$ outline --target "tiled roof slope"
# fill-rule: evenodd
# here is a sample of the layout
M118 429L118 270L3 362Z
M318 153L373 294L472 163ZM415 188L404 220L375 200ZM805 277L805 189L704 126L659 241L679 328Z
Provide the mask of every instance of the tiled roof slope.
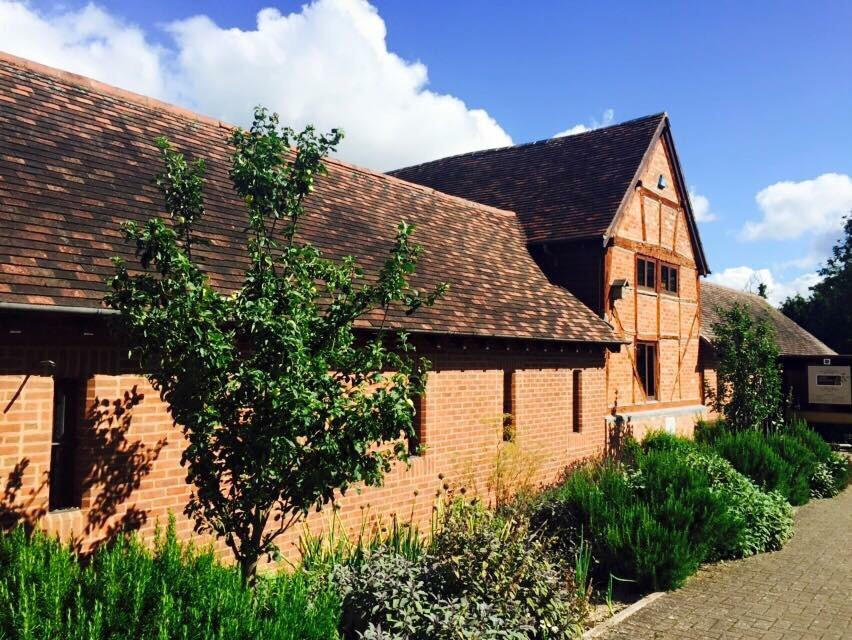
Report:
M153 140L163 134L190 156L206 158L208 169L205 191L206 216L198 231L210 244L196 250L214 284L224 292L237 286L245 259L243 236L247 219L241 202L235 197L227 173L229 162L228 127L210 119L85 79L3 54L0 59L0 303L100 307L114 254L133 261L132 249L124 243L119 225L126 220L143 221L162 212L162 199L151 179L161 166ZM396 226L402 218L417 225L414 240L425 247L415 286L426 287L447 280L452 289L436 306L409 316L393 312L388 323L411 331L591 342L616 342L611 327L565 290L549 283L528 253L515 215L331 160L328 173L307 202L307 213L300 234L331 256L355 255L368 272L377 270L388 253ZM381 318L369 318L366 326L377 325Z
M667 118L661 113L580 134L550 139L538 142L459 155L392 171L392 175L448 193L493 206L513 210L518 214L529 243L603 237L611 225L652 142L660 133Z
M775 329L781 355L837 355L834 351L771 305L763 298L754 294L736 290L706 281L701 282L701 337L710 340L714 340L713 325L719 321L719 310L728 308L735 303L744 304L749 310L753 318L761 318L770 322Z

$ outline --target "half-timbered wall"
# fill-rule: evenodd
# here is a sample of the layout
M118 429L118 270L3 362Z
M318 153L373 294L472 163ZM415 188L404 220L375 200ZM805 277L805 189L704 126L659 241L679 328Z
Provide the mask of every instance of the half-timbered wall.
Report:
M627 414L638 427L673 428L688 433L702 404L701 383L698 362L700 314L699 309L700 292L694 251L683 205L678 194L671 159L662 139L653 150L640 181L630 196L606 252L605 267L606 318L625 339L627 344L618 352L608 354L607 375L607 404L619 414ZM660 269L657 265L655 288L640 287L637 275L637 260L640 256L678 270L678 293L665 292L659 285ZM638 369L636 342L645 342L657 346L656 379L656 398L647 398ZM613 299L612 284L620 279L629 283L621 299Z

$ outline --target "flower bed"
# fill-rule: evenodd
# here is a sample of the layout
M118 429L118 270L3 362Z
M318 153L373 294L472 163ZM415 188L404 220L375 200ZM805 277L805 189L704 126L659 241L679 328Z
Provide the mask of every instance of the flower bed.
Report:
M178 543L171 527L149 550L133 537L120 539L83 562L65 546L38 533L26 535L22 528L0 536L0 639L88 638L254 638L323 640L364 638L370 640L559 639L577 636L585 626L593 601L611 603L613 584L629 584L638 592L677 588L704 562L737 558L780 548L792 534L792 503L835 494L848 483L849 465L805 425L797 424L769 437L753 432L731 433L722 425L702 425L695 441L657 433L627 445L622 459L589 462L567 471L558 484L492 511L476 500L447 500L439 506L431 535L422 537L416 530L395 521L386 533L375 531L352 540L335 534L303 538L303 564L294 571L262 577L254 589L244 587L238 569L220 564L211 553Z

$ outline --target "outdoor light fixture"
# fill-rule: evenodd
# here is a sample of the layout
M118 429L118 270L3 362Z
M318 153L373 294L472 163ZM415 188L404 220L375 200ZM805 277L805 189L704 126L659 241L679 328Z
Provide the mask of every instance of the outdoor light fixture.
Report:
M664 190L667 186L665 178L661 173L658 180L658 187L660 190Z

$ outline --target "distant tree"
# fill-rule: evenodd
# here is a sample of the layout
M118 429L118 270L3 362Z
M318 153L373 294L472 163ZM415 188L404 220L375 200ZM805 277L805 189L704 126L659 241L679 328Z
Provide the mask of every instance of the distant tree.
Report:
M767 284L764 282L759 282L758 285L757 295L765 299L767 299Z
M832 255L819 272L823 280L810 288L810 294L807 298L797 294L786 299L781 306L782 312L839 353L852 353L852 214L845 218L844 235L832 249Z
M713 325L714 339L713 344L718 360L717 376L718 380L717 391L709 390L712 402L717 412L723 415L729 428L736 430L758 429L768 433L780 426L782 406L782 384L779 351L774 331L771 325L763 319L755 320L744 305L738 303L719 311L720 320Z
M401 222L384 268L367 280L352 258L333 261L296 236L304 212L302 204L325 169L321 158L334 149L342 134L317 135L310 126L299 134L278 124L277 116L258 108L250 130L235 129L229 138L233 151L230 179L247 209L246 261L241 288L227 295L216 291L196 259L194 228L203 215L204 161L190 163L165 140L157 141L166 167L157 179L172 225L156 217L141 227L129 222L125 228L128 241L135 243L142 269L131 272L119 258L106 302L118 311L133 354L165 402L188 442L181 459L194 490L185 512L194 519L196 530L222 538L235 555L246 583L254 583L259 558L277 554L275 540L311 509L318 509L354 483L378 484L395 460L407 460L406 436L412 436L413 396L423 391L428 362L417 358L403 333L391 345L383 330L363 340L355 331L355 321L368 313L398 305L410 312L433 302L443 288L424 294L408 286L420 249L410 243L413 227Z

